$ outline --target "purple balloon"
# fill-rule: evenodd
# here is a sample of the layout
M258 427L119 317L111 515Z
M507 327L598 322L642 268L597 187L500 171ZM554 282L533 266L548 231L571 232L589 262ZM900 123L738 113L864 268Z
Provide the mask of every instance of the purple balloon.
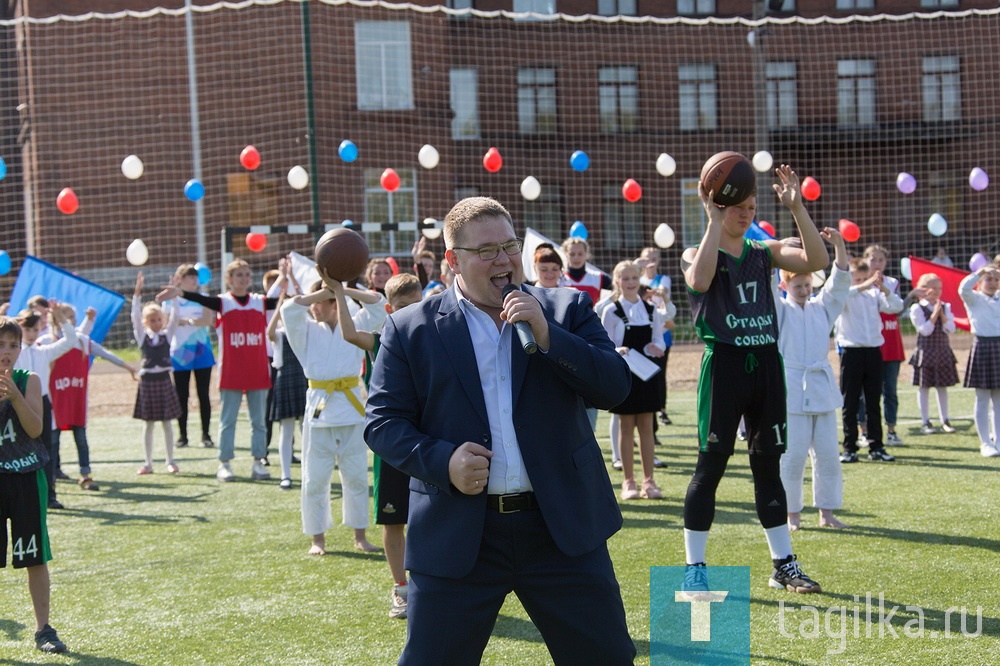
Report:
M988 258L981 253L977 252L970 258L969 265L971 271L974 272L987 265L989 262Z
M969 175L969 183L971 188L977 191L983 191L989 186L989 176L984 170L979 167L974 167Z
M917 182L914 176L906 172L902 172L897 175L896 185L899 191L905 194L910 194L914 192L917 186Z

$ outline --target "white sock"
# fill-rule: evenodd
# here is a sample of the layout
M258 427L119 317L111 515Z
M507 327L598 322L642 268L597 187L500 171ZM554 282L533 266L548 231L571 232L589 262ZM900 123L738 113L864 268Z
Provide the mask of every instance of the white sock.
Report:
M612 412L609 422L609 436L611 444L613 462L615 460L621 460L620 449L620 418L618 414L613 414Z
M784 559L793 554L790 533L787 523L774 527L765 529L765 535L770 551L772 559Z
M920 411L921 419L922 423L929 423L929 387L919 387L918 390L917 397L918 407Z
M940 416L942 423L949 421L949 411L947 387L937 387L937 399Z
M989 389L975 388L975 416L974 421L978 436L982 445L992 445L992 440L989 417L990 413L990 396L991 392Z
M155 423L155 421L144 421L144 442L145 464L148 467L152 467L153 463L153 434Z
M694 531L684 528L684 538L687 564L697 564L706 562L707 542L709 531Z
M294 417L289 417L280 421L279 448L279 455L282 478L291 478L291 471L293 447L293 440L296 423Z
M162 421L165 440L166 460L166 464L174 464L174 440L172 422L167 420Z

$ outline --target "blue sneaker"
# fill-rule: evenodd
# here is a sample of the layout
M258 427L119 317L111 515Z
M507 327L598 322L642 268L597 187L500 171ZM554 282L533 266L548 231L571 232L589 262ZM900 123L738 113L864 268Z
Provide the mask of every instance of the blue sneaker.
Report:
M710 600L711 595L708 582L707 567L703 561L702 563L690 564L686 565L684 580L682 584L682 592L685 597L691 600Z

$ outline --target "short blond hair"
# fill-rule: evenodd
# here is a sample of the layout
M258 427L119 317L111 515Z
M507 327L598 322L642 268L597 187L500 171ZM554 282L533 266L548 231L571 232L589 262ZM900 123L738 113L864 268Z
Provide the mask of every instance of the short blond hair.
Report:
M142 311L142 316L143 320L147 319L151 314L158 313L162 314L162 308L158 303L154 302L148 302L143 305Z
M395 309L399 299L409 296L420 295L422 291L421 285L419 279L414 275L407 273L401 273L391 277L386 283L385 288L385 295L388 302Z
M445 217L443 230L446 246L450 249L460 243L459 238L462 234L463 229L470 223L481 219L494 217L503 218L513 227L512 217L505 207L493 198L481 197L469 197L461 200L455 204Z
M228 287L231 278L234 273L241 268L250 268L250 264L246 261L242 259L236 259L227 266L225 270L225 280Z
M940 276L933 272L929 272L923 274L919 277L915 286L918 288L925 288L932 282L941 282Z

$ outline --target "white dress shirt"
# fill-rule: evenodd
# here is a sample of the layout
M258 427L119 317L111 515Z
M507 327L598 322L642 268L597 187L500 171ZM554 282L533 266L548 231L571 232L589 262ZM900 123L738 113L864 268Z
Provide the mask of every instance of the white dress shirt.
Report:
M880 313L892 314L900 312L903 307L903 302L899 295L894 293L885 294L877 287L873 285L864 290L852 285L844 310L837 321L837 344L845 348L879 348L884 342Z
M971 331L974 335L982 337L1000 337L1000 290L991 297L974 288L979 279L978 275L972 273L964 278L960 283L958 291L960 296L965 304L970 324Z

